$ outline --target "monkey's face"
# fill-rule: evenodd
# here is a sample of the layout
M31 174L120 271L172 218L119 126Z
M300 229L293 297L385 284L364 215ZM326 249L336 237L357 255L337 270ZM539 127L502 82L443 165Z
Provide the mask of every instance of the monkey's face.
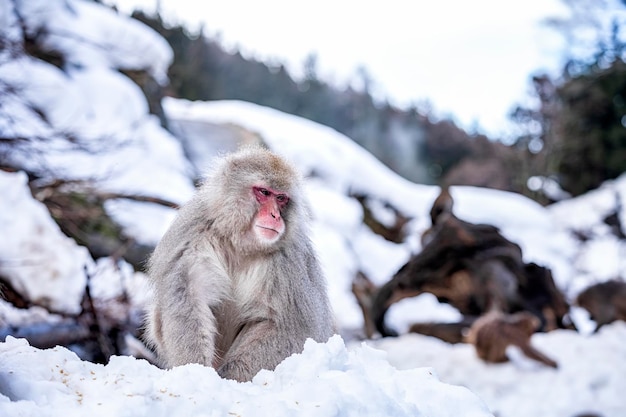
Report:
M285 231L285 223L283 215L289 203L289 195L287 194L262 185L252 186L252 191L254 198L258 204L258 208L252 224L254 234L261 244L272 244L280 239Z

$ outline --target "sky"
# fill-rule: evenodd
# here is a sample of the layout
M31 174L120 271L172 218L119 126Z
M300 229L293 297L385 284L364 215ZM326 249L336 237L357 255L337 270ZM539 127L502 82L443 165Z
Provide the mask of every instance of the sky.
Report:
M425 294L392 305L386 323L400 332L402 337L363 341L335 336L326 343L307 343L302 354L288 358L274 371L262 371L252 382L242 384L220 379L213 369L190 364L166 371L131 356L114 357L106 366L83 361L63 347L39 351L20 339L0 340L0 415L40 416L188 416L195 415L290 416L370 415L487 416L490 411L501 417L572 416L589 411L605 417L623 417L626 382L626 323L614 323L591 335L593 323L581 308L571 308L580 332L559 330L533 336L532 344L559 362L559 369L545 368L512 351L508 364L484 364L469 344L450 345L429 337L405 333L408 323L435 319L449 321L459 317L456 310ZM160 72L168 56L162 40L137 23L115 17L94 3L71 0L34 0L18 3L0 0L0 10L6 10L0 36L21 43L23 29L40 33L64 55L73 70L63 73L56 66L26 57L20 47L0 56L0 81L8 86L0 112L0 128L5 137L44 137L43 141L18 141L12 151L23 145L28 159L11 152L5 156L27 168L43 168L48 175L94 180L99 190L163 197L184 203L192 195L195 175L178 140L149 113L141 91L117 70L123 67ZM235 124L262 134L269 147L290 160L306 174L317 173L306 181L306 193L313 206L312 239L327 277L329 296L341 330L362 326L362 316L350 289L351 280L360 269L377 284L384 283L410 256L420 250L419 235L429 226L428 212L439 188L410 182L398 176L347 137L311 121L252 104L229 101L201 103L166 98L163 105L169 120ZM616 207L617 195L626 199L626 175L583 196L544 207L518 194L472 187L452 187L455 215L470 222L487 222L500 227L504 235L521 246L525 259L550 267L557 285L570 298L590 283L626 275L625 241L617 239L603 219ZM126 265L118 271L112 258L91 259L87 251L62 233L47 210L32 195L24 172L0 172L0 259L21 260L17 263L0 263L0 273L35 301L71 315L80 309L85 282L84 265L91 269L92 296L103 303L116 299L125 291L137 308L146 300L145 276ZM125 233L141 242L155 244L174 217L176 211L153 204L121 200L104 207L122 226ZM409 239L400 245L386 241L362 224L362 210L350 192L362 192L379 205L371 209L382 222L389 214L386 202L412 217ZM0 299L0 324L14 326L63 320L41 308L17 309ZM104 137L112 145L93 152L84 149L69 152L49 138L60 130L80 143L99 143ZM118 48L106 47L119 36L127 41ZM574 230L589 237L584 243L574 238ZM9 13L17 3L20 13ZM41 114L48 116L41 127ZM625 207L619 217L626 220Z
M523 2L505 2L498 0L453 0L409 2L402 0L374 1L345 0L341 1L325 0L304 3L287 0L250 1L136 0L106 0L128 14L136 7L146 11L154 11L158 2L166 21L188 24L193 29L202 24L208 36L219 37L227 48L237 48L246 55L260 60L286 63L293 75L300 76L306 56L312 53L317 55L319 76L341 87L354 77L359 67L365 67L374 82L371 91L378 97L388 98L392 103L405 108L414 102L420 108L431 108L435 116L452 118L464 128L489 134L494 139L516 133L507 116L516 103L529 103L530 75L544 72L557 73L562 64L563 40L558 33L542 24L544 18L567 15L567 10L559 0L531 0Z

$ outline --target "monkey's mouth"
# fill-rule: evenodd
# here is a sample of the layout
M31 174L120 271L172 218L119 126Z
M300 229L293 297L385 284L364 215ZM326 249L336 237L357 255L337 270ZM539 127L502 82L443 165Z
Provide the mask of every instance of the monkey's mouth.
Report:
M265 239L273 240L279 236L280 232L276 229L259 225L257 225L257 234L261 237Z

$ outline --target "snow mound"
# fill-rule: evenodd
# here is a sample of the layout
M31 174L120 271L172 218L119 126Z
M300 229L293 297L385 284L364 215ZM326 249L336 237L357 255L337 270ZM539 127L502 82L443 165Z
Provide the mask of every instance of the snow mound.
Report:
M247 416L364 416L452 416L478 417L491 415L484 403L466 388L449 385L439 381L430 368L398 371L387 362L385 353L363 345L349 351L340 336L334 336L326 343L307 341L302 354L293 355L282 362L274 372L262 370L251 382L243 383L221 379L214 369L195 364L164 370L132 357L112 357L107 366L82 361L72 352L62 347L39 351L24 340L10 337L0 347L0 415L43 416L61 415L65 417L84 416L186 416L199 415L224 416L228 415Z

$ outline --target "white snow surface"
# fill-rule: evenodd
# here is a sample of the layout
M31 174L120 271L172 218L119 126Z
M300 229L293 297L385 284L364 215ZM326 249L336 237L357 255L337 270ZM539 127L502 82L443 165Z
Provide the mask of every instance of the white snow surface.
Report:
M398 371L387 362L385 353L365 345L348 350L339 336L333 336L326 344L307 341L302 353L287 358L273 372L262 371L249 383L221 380L214 369L194 364L163 370L131 357L113 357L106 366L80 361L72 352L60 347L43 351L30 347L25 341L9 337L0 347L0 391L6 395L0 398L0 408L6 415L57 416L111 415L120 416L193 416L197 415L284 416L439 416L454 417L460 415L478 417L491 415L484 403L466 388L440 382L428 367Z
M165 371L131 357L113 357L106 366L85 362L63 347L41 351L11 337L0 343L0 415L5 416L254 416L405 416L572 416L590 411L605 417L626 416L623 394L626 390L626 324L614 323L591 335L592 324L583 310L572 308L572 317L581 331L559 331L533 335L533 344L560 363L558 370L544 368L511 352L512 363L488 365L478 359L470 345L451 345L419 334L362 342L334 337L327 343L307 343L303 353L288 358L274 371L261 371L251 383L221 380L212 369L192 364ZM17 92L3 91L0 109L0 131L3 137L39 138L24 149L30 152L10 155L16 163L63 178L95 180L99 190L161 197L183 204L193 193L192 171L179 142L150 115L140 90L117 69L146 69L161 81L172 52L155 32L98 4L77 0L0 0L0 35L8 47L0 52L0 85L11 85ZM313 208L312 237L327 278L330 297L342 335L361 327L363 318L349 287L356 272L361 271L377 284L385 283L420 247L419 234L429 226L428 211L440 189L403 180L344 135L313 122L248 103L229 101L205 103L168 99L163 104L170 119L236 124L257 132L272 149L289 159L307 176L306 191ZM570 300L588 284L626 275L626 247L602 220L626 198L626 174L591 193L544 208L520 195L472 187L452 187L456 215L468 221L492 223L522 247L526 259L552 268L556 283ZM87 266L95 298L113 298L125 289L139 309L147 295L143 274L111 267L110 259L91 260L86 250L62 234L43 206L32 198L24 173L0 173L0 273L34 299L60 312L78 312ZM146 244L155 244L171 223L176 211L156 205L119 199L108 202L106 209L124 228L125 233ZM413 321L458 320L459 312L426 294L394 304L387 316L388 324L403 333ZM392 244L362 225L362 209L349 193L362 193L372 200L374 213L383 222L390 220L386 202L411 217L406 244ZM63 70L19 52L23 36L18 17L22 18L28 34L45 28L45 46L62 53L68 62ZM14 326L59 319L38 307L18 311L0 300L0 323ZM67 134L88 145L78 149L67 144ZM587 234L589 241L579 242L572 232ZM623 204L618 216L626 224Z
M167 83L167 70L173 59L173 53L166 41L150 28L137 21L115 11L87 1L60 0L44 1L20 0L7 0L2 3L13 3L16 12L23 21L28 36L43 35L42 44L45 49L61 53L70 65L81 69L87 67L119 69L139 69L146 70L161 83Z
M0 201L0 228L2 235L0 242L0 275L7 278L13 287L33 302L57 312L66 313L78 313L86 284L86 276L84 270L94 264L85 247L77 245L75 241L63 234L44 205L33 198L27 184L27 176L23 173L10 174L0 170L0 188L2 197Z

